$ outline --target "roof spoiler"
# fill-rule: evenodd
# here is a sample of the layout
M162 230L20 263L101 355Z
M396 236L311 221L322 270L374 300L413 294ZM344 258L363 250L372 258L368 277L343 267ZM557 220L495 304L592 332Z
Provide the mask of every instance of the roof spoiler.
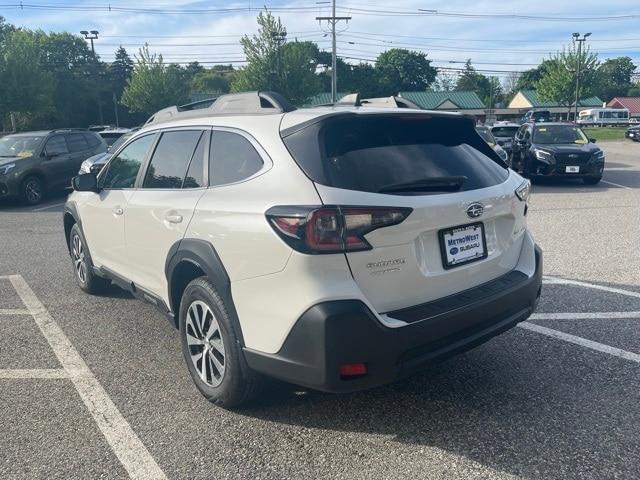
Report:
M256 91L234 94L226 94L214 99L208 99L180 106L171 106L157 112L146 121L144 125L148 125L180 119L207 116L241 114L268 114L289 112L296 109L290 102L279 93L267 91L263 92Z

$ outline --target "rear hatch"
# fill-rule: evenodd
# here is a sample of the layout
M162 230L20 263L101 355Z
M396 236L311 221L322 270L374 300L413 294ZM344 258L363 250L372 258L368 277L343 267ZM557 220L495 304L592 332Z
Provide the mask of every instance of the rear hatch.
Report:
M371 305L381 314L438 299L488 282L512 270L518 261L524 230L525 202L520 201L513 192L523 179L509 171L491 149L475 132L473 123L466 117L402 111L395 113L354 113L331 116L300 129L283 132L283 139L299 165L314 182L324 205L337 205L345 215L345 227L349 229L349 223L369 222L372 226L362 235L370 248L345 249L345 254L355 280ZM402 216L401 221L392 221L385 225L369 219L384 209Z

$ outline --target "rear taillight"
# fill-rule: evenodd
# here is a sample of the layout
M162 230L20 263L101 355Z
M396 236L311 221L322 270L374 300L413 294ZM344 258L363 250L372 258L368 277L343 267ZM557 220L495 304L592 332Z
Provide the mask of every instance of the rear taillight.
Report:
M307 207L297 206L279 206L270 208L266 213L267 220L279 236L290 246L298 251L311 254L332 253L338 253L371 249L371 246L364 237L368 233L376 229L399 224L411 213L412 209L400 207L362 207L340 206Z

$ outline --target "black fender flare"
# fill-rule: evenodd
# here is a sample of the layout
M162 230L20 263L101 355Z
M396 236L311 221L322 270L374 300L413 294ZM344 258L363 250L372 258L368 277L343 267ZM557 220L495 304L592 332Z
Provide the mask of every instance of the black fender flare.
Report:
M237 329L241 346L244 347L244 341L240 324L232 296L230 278L217 252L212 244L204 240L187 238L174 243L168 253L165 268L170 303L169 307L178 325L179 303L174 301L172 293L172 278L177 267L184 262L189 262L202 270L221 296L227 308L229 314Z

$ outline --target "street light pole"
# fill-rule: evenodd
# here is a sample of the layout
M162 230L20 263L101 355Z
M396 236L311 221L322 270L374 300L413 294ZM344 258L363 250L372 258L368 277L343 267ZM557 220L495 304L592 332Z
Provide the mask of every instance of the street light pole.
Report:
M578 42L578 53L577 57L576 78L575 98L574 113L574 123L577 123L578 115L579 92L580 84L580 80L582 57L582 44L591 34L590 32L585 34L581 39L580 37L580 33L575 32L572 35L574 42Z
M94 63L96 59L94 41L98 39L99 30L92 30L88 31L84 30L79 32L84 36L85 40L90 40L93 58ZM104 123L103 114L100 96L100 91L97 94L97 101L100 124Z

